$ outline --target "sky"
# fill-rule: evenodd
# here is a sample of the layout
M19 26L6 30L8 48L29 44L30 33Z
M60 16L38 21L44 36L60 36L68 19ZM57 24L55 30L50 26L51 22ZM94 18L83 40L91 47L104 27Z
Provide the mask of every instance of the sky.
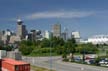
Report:
M17 28L16 22L19 17L23 20L24 24L25 25L26 25L28 30L33 29L47 30L51 31L51 28L53 24L60 23L62 27L62 32L64 28L68 28L69 33L70 32L75 31L79 31L81 35L82 38L87 38L93 36L93 35L108 34L108 0L0 0L0 30L4 30L9 29L15 31L16 31L16 26Z

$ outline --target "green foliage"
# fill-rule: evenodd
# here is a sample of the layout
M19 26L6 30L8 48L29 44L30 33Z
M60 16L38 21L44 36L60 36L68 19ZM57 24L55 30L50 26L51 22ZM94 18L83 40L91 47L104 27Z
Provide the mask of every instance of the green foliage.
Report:
M108 56L100 56L97 58L103 59L104 58L108 58Z
M46 54L50 54L50 46L51 48L51 52L58 55L63 55L63 57L68 56L66 55L72 53L72 59L75 52L76 53L82 53L80 54L87 53L96 53L98 51L97 46L100 46L98 45L96 46L89 43L87 44L76 44L76 42L74 38L69 39L66 41L65 41L61 38L57 37L53 37L50 39L46 39L46 38L41 41L29 41L31 40L24 41L26 40L21 41L19 48L19 49L22 53L24 55L34 55L34 56L38 54L41 55L42 53L42 55Z
M50 49L51 51L51 55L58 55L54 52L56 52L54 48L35 48L30 55L33 56L50 56Z
M10 51L11 51L13 47L11 46L7 46L3 48L5 49L3 50Z
M71 60L72 61L74 61L74 54L76 51L76 46L77 46L76 42L74 38L69 39L65 44L66 50L66 52L71 53L72 53Z
M83 59L83 63L85 60L85 54L95 54L98 50L95 45L91 44L92 43L88 43L86 44L79 44L77 48L76 47L76 51L80 53L81 55L82 53Z
M0 50L2 50L11 51L13 47L8 45L5 45L5 47L2 41L0 41Z
M57 54L60 55L66 53L65 47L61 46L57 46L55 49Z
M23 41L20 43L19 52L20 50L22 54L25 55L29 55L32 51L34 48L33 43L30 41Z
M50 47L50 41L49 40L45 38L45 39L42 40L40 45L42 48L46 47Z
M75 53L76 52L76 48L75 50L76 46L77 46L74 38L71 39L69 39L65 44L66 49L67 47L67 52L71 53Z
M19 49L23 55L28 55L32 52L33 48L32 46L22 46L24 47L20 47Z
M81 54L85 53L86 54L94 54L98 51L98 47L97 49L96 46L90 43L86 44L81 44L76 48L77 52L81 53Z
M20 45L32 46L33 44L33 42L29 40L25 41L27 40L22 40L24 41L21 41Z
M106 52L106 56L108 56L108 49Z
M13 47L11 46L5 45L7 46L1 46L0 49L1 50L11 51Z
M67 58L67 54L65 53L63 53L62 58L66 59Z
M100 58L99 57L95 59L95 63L98 67L100 59Z
M64 41L62 38L57 37L53 37L52 39L51 37L50 43L51 41L51 45L52 47L63 46L65 42Z

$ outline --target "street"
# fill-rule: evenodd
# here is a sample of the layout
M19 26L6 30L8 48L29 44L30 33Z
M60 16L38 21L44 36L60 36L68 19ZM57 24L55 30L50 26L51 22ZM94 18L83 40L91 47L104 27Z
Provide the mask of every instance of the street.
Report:
M57 56L53 57L23 57L23 60L30 63L32 65L33 65L46 68L51 69L58 71L108 71L108 68L99 67L95 66L86 65L74 63L66 62L62 62L62 58Z

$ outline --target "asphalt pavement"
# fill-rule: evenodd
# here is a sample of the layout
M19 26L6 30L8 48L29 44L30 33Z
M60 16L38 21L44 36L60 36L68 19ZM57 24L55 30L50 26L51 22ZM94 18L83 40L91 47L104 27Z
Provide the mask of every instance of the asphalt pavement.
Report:
M93 66L87 65L74 63L66 62L62 62L62 58L58 56L53 56L55 57L23 57L23 60L31 64L32 65L33 65L46 68L51 69L58 71L108 71L108 68Z

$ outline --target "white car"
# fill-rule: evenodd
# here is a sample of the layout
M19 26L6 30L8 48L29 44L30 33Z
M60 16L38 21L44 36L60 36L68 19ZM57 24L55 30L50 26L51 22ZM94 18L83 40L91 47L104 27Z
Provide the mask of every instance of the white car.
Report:
M102 60L98 63L102 66L108 66L108 60Z

